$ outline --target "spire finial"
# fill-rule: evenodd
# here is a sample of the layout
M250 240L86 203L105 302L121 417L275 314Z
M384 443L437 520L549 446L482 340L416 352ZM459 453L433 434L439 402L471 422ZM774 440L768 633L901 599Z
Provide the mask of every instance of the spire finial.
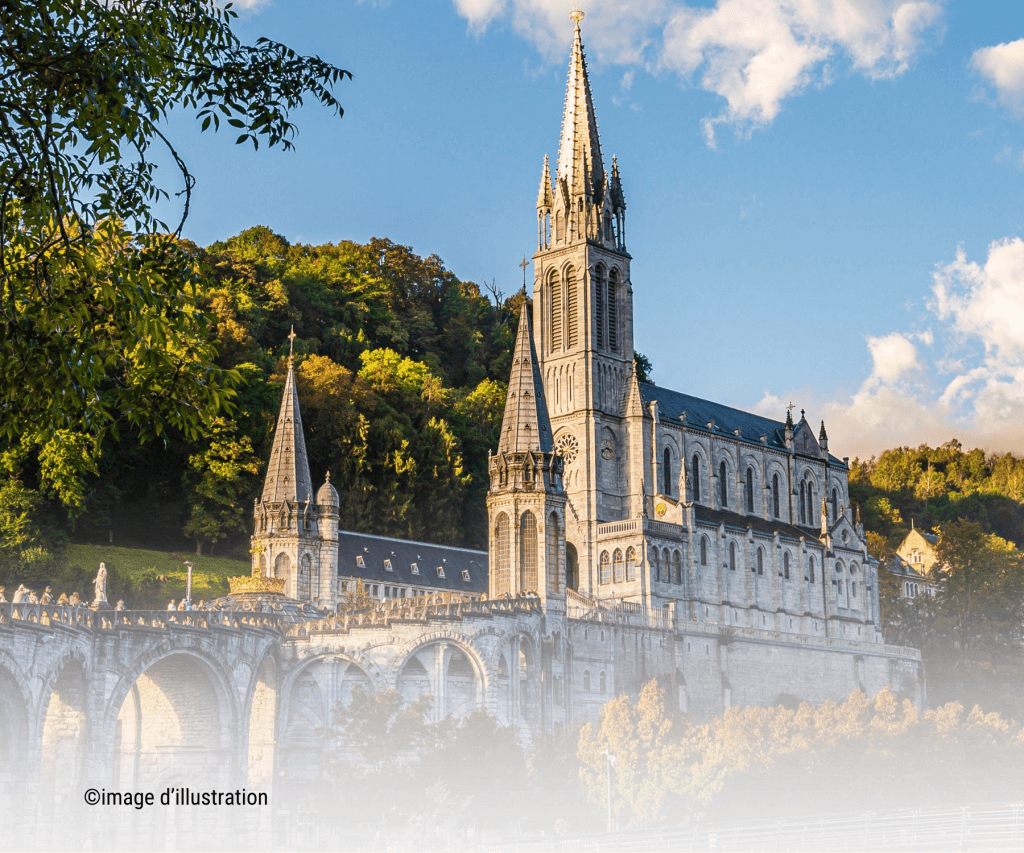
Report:
M519 266L523 271L523 290L524 296L526 293L527 282L526 279L526 272L528 268L529 264L525 255L525 253Z
M576 28L579 29L580 22L584 19L585 13L579 9L579 5L578 0L574 3L574 7L570 15L570 20L576 23Z
M290 342L289 357L289 362L293 362L293 353L294 341L297 336L294 331L294 326L292 325L290 333L288 337Z

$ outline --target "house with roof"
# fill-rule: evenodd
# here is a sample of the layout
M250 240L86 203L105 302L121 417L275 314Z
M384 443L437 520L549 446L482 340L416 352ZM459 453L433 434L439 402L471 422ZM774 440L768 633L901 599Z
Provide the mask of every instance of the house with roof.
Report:
M912 529L903 539L886 568L900 579L900 595L904 598L913 599L925 594L934 596L938 590L932 571L937 561L935 549L939 537L933 533L927 533L916 528L916 525L912 519Z

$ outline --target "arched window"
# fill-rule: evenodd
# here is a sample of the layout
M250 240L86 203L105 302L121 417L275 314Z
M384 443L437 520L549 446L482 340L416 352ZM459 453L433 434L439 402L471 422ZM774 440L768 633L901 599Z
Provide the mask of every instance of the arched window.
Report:
M811 584L815 584L815 561L812 555L809 559L809 580Z
M660 569L658 553L658 548L652 548L650 552L650 559L651 579L655 581L662 581L659 573Z
M561 280L557 270L552 270L549 281L549 300L548 313L551 331L550 336L550 344L552 351L562 350L563 341L562 306L562 293Z
M632 581L636 580L636 552L633 546L627 548L625 560L626 560L626 581Z
M700 543L700 565L707 566L707 536L701 536Z
M619 279L619 274L617 268L612 268L609 273L608 284L607 312L608 318L608 347L614 353L620 353L617 319L617 299Z
M806 486L807 511L806 512L807 522L810 526L814 524L815 512L812 483L808 479Z
M578 344L578 290L575 269L571 264L565 269L565 282L567 313L566 330L567 348L575 348Z
M805 482L800 482L800 497L799 499L800 509L799 513L800 517L800 523L807 524L805 494Z
M605 584L610 583L612 579L611 574L611 563L609 554L607 551L603 551L600 556L600 567L599 576L601 584Z
M748 467L746 474L746 496L747 512L751 513L754 512L754 476L752 467Z
M778 474L774 474L772 484L773 516L776 518L780 517L779 488L779 481Z
M719 479L720 501L722 508L729 506L728 505L727 467L724 459L720 464Z
M735 542L730 542L729 547L729 569L735 572L736 566L736 547Z
M756 553L756 557L757 575L764 575L764 560L763 549L759 546Z
M591 688L591 676L589 670L584 670L583 675L583 690L586 692L590 692Z
M692 501L701 501L700 490L700 458L698 454L694 454L692 461Z
M672 487L672 475L671 454L670 449L666 447L663 453L663 478L664 480L663 493L668 496L672 496L673 492Z
M290 570L291 564L289 555L286 553L280 553L275 560L275 567L274 565L275 576L279 578L287 576Z
M547 584L549 593L556 595L561 592L561 576L559 554L560 522L556 513L552 512L549 516L547 530L548 548L546 562Z
M784 578L788 580L790 577L790 554L787 550L784 554Z
M617 583L621 583L625 581L625 563L621 549L616 549L613 556L614 580Z
M606 673L603 671L601 671L599 677L599 686L600 692L605 693L607 690L607 684Z
M831 495L831 504L832 522L835 523L838 519L838 497L837 490L833 488Z
M537 567L538 557L537 528L536 519L532 512L526 510L521 517L520 528L520 557L519 592L538 592L538 578Z
M595 345L600 348L605 347L606 301L606 274L604 265L600 264L596 267L595 280Z
M494 531L494 545L496 557L496 582L494 588L496 595L502 595L508 592L512 592L510 569L510 547L509 520L507 514L501 512L497 518Z
M677 550L672 553L672 581L677 584L682 584L681 565L681 553Z
M310 587L312 571L311 562L311 558L309 554L305 554L301 559L297 583L297 599L301 601L310 600L312 596Z

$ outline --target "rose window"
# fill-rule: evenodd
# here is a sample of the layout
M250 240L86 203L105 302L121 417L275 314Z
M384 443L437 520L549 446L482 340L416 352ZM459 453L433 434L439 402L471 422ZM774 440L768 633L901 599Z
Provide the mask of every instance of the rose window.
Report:
M566 434L559 437L556 442L556 451L563 459L566 464L571 464L577 456L579 451L579 447L577 439L572 434Z

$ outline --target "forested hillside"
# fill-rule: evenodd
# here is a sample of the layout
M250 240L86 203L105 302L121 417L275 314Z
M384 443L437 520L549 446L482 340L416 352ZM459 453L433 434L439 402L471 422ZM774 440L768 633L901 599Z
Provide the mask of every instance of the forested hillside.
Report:
M478 546L486 544L484 500L488 449L496 446L521 294L507 299L456 278L435 255L425 259L387 240L317 246L293 245L264 227L257 227L197 252L205 270L199 302L210 320L209 333L218 347L218 367L237 371L236 396L217 420L204 424L198 441L172 433L164 440L139 443L138 431L128 427L106 433L88 474L69 485L57 479L37 448L8 443L0 460L0 551L8 574L33 569L44 572L65 539L167 548L191 548L246 557L253 498L259 494L278 410L292 325L305 431L314 482L320 484L328 470L342 498L341 526L375 533Z

